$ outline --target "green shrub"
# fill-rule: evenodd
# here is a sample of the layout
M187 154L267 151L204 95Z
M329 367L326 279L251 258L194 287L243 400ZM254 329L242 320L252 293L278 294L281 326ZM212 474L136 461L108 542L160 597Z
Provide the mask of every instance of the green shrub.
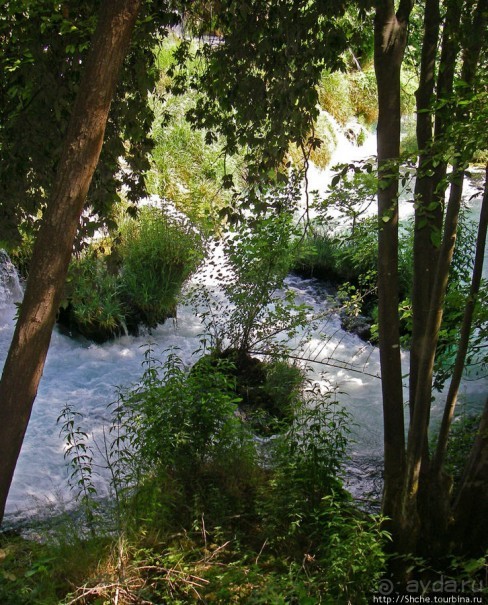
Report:
M300 273L312 275L340 284L350 282L357 285L362 275L376 273L377 257L377 226L376 217L359 220L356 224L353 234L344 233L330 234L320 227L315 229L313 233L304 240L296 255L293 268Z
M418 87L418 75L414 68L408 68L405 64L402 66L401 77L401 111L402 115L412 115L416 110L416 100L415 93Z
M416 121L414 116L406 116L402 122L402 136L400 146L400 150L403 155L409 157L416 157L418 153L418 149L416 131Z
M135 476L143 476L144 480L136 487L135 503L138 509L142 506L146 518L155 515L162 530L170 531L175 522L189 526L204 513L210 526L214 520L233 515L247 506L247 499L242 496L251 487L253 480L251 469L255 467L255 450L250 431L237 415L238 400L228 361L205 358L195 365L191 372L187 372L176 353L170 353L162 366L153 356L150 347L146 353L145 368L140 383L128 389L120 390L115 409L116 426L122 426L138 467L128 479L129 485ZM147 510L150 502L154 502L155 510Z
M302 240L301 245L297 248L293 264L293 270L302 275L315 277L333 282L340 282L342 277L338 272L338 268L337 251L339 243L337 238L328 234L320 228L314 228L312 233L308 235Z
M6 553L6 563L0 569L0 593L15 605L68 602L110 602L114 600L183 603L198 599L203 602L273 604L296 603L366 603L386 560L382 550L385 536L379 529L380 520L358 512L342 487L340 478L350 421L337 403L337 392L295 386L300 373L280 361L269 370L266 389L281 397L289 389L297 391L292 425L271 441L259 444L236 411L238 404L230 361L205 357L189 371L173 351L162 364L148 347L139 383L121 389L113 406L112 444L104 443L119 520L116 533L83 539L86 532L79 528L76 540L58 539L52 531L45 545L0 546L0 556ZM94 463L84 456L85 435L68 407L62 417L67 434L75 435L74 460L89 466ZM101 506L90 507L92 513L100 516ZM83 482L81 497L91 497ZM89 478L93 469L79 468Z
M473 156L473 163L475 164L479 164L485 167L488 162L488 149L479 149L477 150L476 150Z
M105 259L98 257L92 249L88 249L81 257L72 261L68 281L69 303L71 312L70 323L74 323L78 331L88 338L98 341L103 341L120 334L125 330L126 314L126 309L121 299L121 285L119 277L108 272Z
M333 494L343 499L347 499L343 491L339 476L344 459L350 420L347 414L334 400L332 392L320 393L320 387L316 386L306 392L302 392L302 404L296 409L293 421L290 427L274 439L272 456L274 473L263 495L263 513L270 539L278 543L284 541L289 549L295 535L302 539L305 534L306 538L316 544L322 540L321 530L317 524L316 514L324 497Z
M201 237L187 220L176 216L172 217L159 207L147 206L142 209L136 218L125 218L120 226L119 232L103 242L94 242L71 262L66 290L66 299L60 312L59 321L70 326L88 338L101 342L125 332L137 333L140 323L152 328L174 314L178 295L184 282L197 267L203 255L203 243Z
M294 246L293 239L296 234L296 229L291 211L283 210L279 213L264 215L242 224L226 236L223 242L225 266L216 270L217 287L196 283L192 296L197 312L204 324L207 341L211 347L221 351L231 349L246 353L275 354L283 348L299 327L307 324L306 306L295 302L295 294L289 290L282 293L283 282L289 271L292 262ZM297 190L280 192L268 197L279 209L290 202L289 195L295 202Z
M143 208L136 219L128 219L121 227L118 251L121 259L121 291L132 316L129 321L141 322L150 327L154 327L174 312L179 292L184 282L198 266L202 256L202 239L189 222L168 216L165 212L157 208L148 206Z

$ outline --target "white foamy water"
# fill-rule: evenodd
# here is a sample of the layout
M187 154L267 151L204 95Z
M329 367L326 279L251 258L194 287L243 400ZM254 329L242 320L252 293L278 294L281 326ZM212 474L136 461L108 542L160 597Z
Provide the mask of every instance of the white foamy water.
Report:
M84 417L82 427L99 446L103 446L103 432L110 424L110 414L106 405L114 400L116 387L136 382L142 373L141 365L148 342L152 342L157 356L163 361L169 348L177 347L181 357L189 367L198 357L203 326L190 307L179 305L177 322L169 320L149 335L136 337L126 336L101 345L90 343L82 339L72 339L55 329L40 386L7 503L7 516L24 515L46 504L69 503L72 497L68 488L63 444L57 419L67 402ZM315 379L338 384L342 393L338 398L353 415L358 425L353 431L359 440L356 449L361 455L376 456L381 450L381 408L378 355L375 348L360 341L358 337L341 330L338 316L333 314L320 322L320 328L309 343L299 335L293 344L296 356L305 357L315 360L306 363ZM288 277L286 286L294 291L299 301L309 304L313 316L327 308L326 293L316 280L306 280L296 277ZM14 327L14 306L5 303L1 309L2 327L0 334L0 361L4 362ZM202 275L196 276L194 281L215 286L215 277L203 266ZM364 370L368 375L350 371L350 367ZM322 364L325 360L338 367L328 367Z
M75 410L84 416L83 429L96 438L98 444L103 445L103 427L109 425L111 417L106 405L115 399L115 387L137 381L141 374L141 366L148 341L156 343L156 353L163 359L163 349L177 347L182 358L189 365L194 362L193 353L198 347L198 334L201 327L190 310L180 307L181 319L176 323L170 320L149 335L137 337L126 336L101 345L73 339L60 333L55 329L41 382L17 466L7 505L7 513L27 510L47 502L55 502L62 498L68 501L71 497L67 488L63 441L59 434L57 419L66 403L71 404ZM4 316L3 328L0 334L0 353L3 364L13 330L13 321Z
M70 500L62 439L59 435L58 416L67 402L84 415L83 428L101 445L103 441L103 427L109 424L107 405L115 399L115 387L129 384L138 380L147 343L153 342L156 354L162 359L170 347L177 347L184 362L190 367L197 358L203 326L189 306L179 305L177 322L168 321L148 335L136 337L126 336L101 345L73 339L55 330L42 379L15 474L7 505L7 516L23 515L43 504ZM337 384L340 394L338 398L352 415L354 442L351 447L355 462L349 467L352 492L359 494L367 474L376 472L370 462L381 458L382 444L382 413L379 357L377 349L341 329L338 315L330 312L320 321L310 340L299 334L291 344L296 357L306 358L314 379ZM4 258L0 266L0 366L4 363L14 328L15 304L22 296L16 273ZM319 281L291 276L286 281L286 286L294 291L298 299L311 307L311 314L318 314L327 309L326 293ZM480 410L488 391L488 380L465 381L461 387L460 401ZM358 148L342 137L334 161L349 161L374 154L374 136L370 136L365 147ZM215 274L206 266L194 280L217 286ZM311 174L312 188L320 183L326 186L330 172ZM434 415L440 413L443 399L441 395L434 407ZM408 354L403 353L405 375L408 369ZM221 249L214 250L216 262L221 262ZM480 201L470 201L474 213Z

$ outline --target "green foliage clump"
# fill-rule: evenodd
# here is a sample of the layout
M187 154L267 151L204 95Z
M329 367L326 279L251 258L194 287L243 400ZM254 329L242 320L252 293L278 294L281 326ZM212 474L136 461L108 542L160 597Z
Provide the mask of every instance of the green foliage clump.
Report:
M362 71L352 71L349 76L350 81L349 86L351 101L355 115L368 126L377 123L378 113L378 108L377 91L375 74L373 69L369 69Z
M146 181L149 192L172 201L178 209L182 211L205 230L215 229L218 222L220 210L231 202L231 192L222 185L224 179L233 178L237 186L243 168L242 161L238 155L223 155L222 150L222 141L207 136L204 130L194 129L186 118L186 114L195 103L195 95L189 92L176 95L171 93L175 81L170 74L179 43L175 38L168 38L159 46L156 54L161 76L158 85L160 95L154 98L154 110L156 114L151 135L154 146L151 155L151 168L146 175Z
M175 309L177 297L183 283L197 267L202 257L202 248L201 237L189 221L171 217L161 209L148 206L143 208L137 218L128 220L121 225L118 249L121 261L121 285L123 296L136 319L149 327L154 327Z
M488 162L488 149L477 149L474 153L473 158L473 162L474 164L478 164L485 167Z
M410 117L405 117L402 122L402 135L400 145L400 149L403 156L410 157L417 157L418 151L417 139L416 132L416 125L415 120Z
M453 422L449 437L446 461L446 471L452 475L453 479L456 484L460 481L475 439L477 435L481 418L481 414L469 414L465 413L457 416Z
M138 500L143 502L145 516L156 516L159 523L190 525L202 513L206 514L209 525L219 517L236 513L244 503L241 497L249 467L253 465L254 445L249 430L236 415L238 402L228 362L205 358L188 373L176 353L170 353L162 366L152 355L152 349L147 349L144 373L139 384L127 389L120 390L115 409L118 424L122 425L130 443L131 450L137 461L137 475L144 474L142 489L137 488L133 504L139 505ZM148 509L147 492L155 489L163 491L153 511ZM243 484L235 483L238 476ZM164 514L171 516L165 520Z
M178 295L184 282L196 268L201 259L203 246L201 237L187 220L170 215L160 208L148 206L142 209L136 218L126 218L120 226L119 232L104 241L91 244L71 263L66 292L66 300L60 313L60 320L90 339L102 342L127 331L136 333L140 323L152 328L174 313Z
M324 112L321 112L318 117L314 125L313 132L311 132L307 142L302 148L296 144L291 144L288 155L294 165L301 169L305 168L305 160L310 160L319 168L326 168L329 164L335 147L337 143L337 137L330 116Z
M332 72L324 70L318 87L319 95L319 102L322 109L326 111L336 119L339 124L344 125L354 117L355 117L368 126L374 124L377 120L377 97L376 82L374 70L370 68L363 70L351 70L347 72L340 71Z
M324 70L318 87L319 101L321 107L336 119L339 124L344 125L354 116L354 109L350 99L350 85L346 72Z
M126 319L126 309L121 294L121 285L119 277L108 272L104 258L97 256L95 250L89 249L78 259L74 260L71 264L68 286L69 290L69 302L72 312L72 319L80 332L88 338L102 341L119 334L123 333Z
M401 87L401 113L405 116L413 115L416 109L416 98L415 94L418 87L418 75L415 68L409 67L405 64L403 64L401 72L401 79L400 83Z
M376 217L359 220L356 224L354 233L343 233L331 234L319 226L315 228L313 233L305 239L297 254L294 267L296 271L304 274L317 276L335 283L352 282L357 284L361 275L376 271L377 255L377 246L375 230L376 226Z
M68 515L57 529L42 528L36 530L36 538L43 536L42 542L37 539L26 539L13 531L0 533L0 603L8 605L58 605L66 601L65 597L71 593L73 586L82 585L87 578L98 575L100 561L106 558L110 551L111 539L105 535L86 539L76 533L80 528L75 528Z

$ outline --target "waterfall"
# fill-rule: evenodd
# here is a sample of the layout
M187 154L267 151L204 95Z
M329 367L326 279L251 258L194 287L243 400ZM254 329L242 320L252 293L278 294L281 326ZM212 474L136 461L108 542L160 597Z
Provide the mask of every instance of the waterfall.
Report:
M0 310L22 300L23 292L18 274L8 255L4 250L0 249Z

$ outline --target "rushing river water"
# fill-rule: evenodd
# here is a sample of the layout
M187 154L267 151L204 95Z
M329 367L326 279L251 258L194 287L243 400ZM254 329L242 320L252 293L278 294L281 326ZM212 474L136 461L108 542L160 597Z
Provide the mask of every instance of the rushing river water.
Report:
M183 303L178 307L178 322L168 321L148 335L122 337L102 345L94 344L82 339L74 339L55 330L42 379L7 503L7 519L23 518L44 506L69 502L72 497L67 485L63 442L56 419L67 402L85 417L83 427L100 445L103 440L103 428L108 425L110 417L107 406L115 397L115 386L133 383L140 377L144 351L149 341L155 344L156 351L162 360L170 347L176 347L188 367L197 359L202 325L192 309ZM306 357L314 379L329 381L339 386L340 401L351 414L354 423L351 450L352 459L347 470L350 489L357 496L364 496L366 492L375 490L382 449L382 426L379 358L377 349L341 329L339 316L331 312L320 324L305 345L299 338L291 344L298 356ZM0 365L4 362L13 332L16 301L21 299L21 289L13 269L4 258L0 274ZM300 300L307 303L315 314L327 308L327 293L318 281L291 276L286 280L286 287L292 289ZM488 390L488 381L463 381L459 400L467 405L480 408ZM436 404L434 414L441 409L442 395ZM403 359L407 372L408 355L404 352ZM341 153L348 153L345 142ZM208 279L197 274L195 280ZM355 150L349 143L349 154Z

